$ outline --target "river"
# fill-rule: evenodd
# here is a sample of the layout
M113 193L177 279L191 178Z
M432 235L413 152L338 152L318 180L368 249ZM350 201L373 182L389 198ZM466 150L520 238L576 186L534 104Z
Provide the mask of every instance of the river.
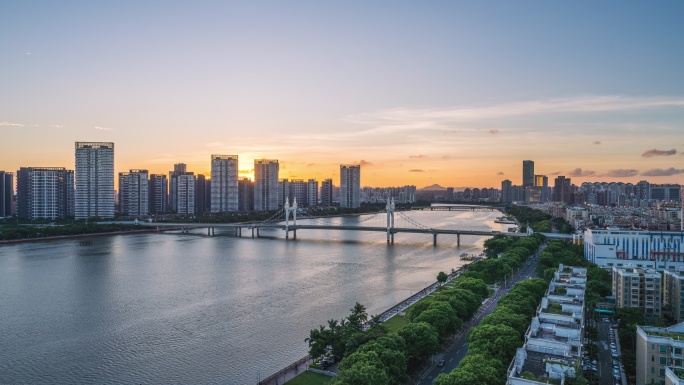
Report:
M437 273L461 266L461 253L480 254L484 237L461 236L461 247L457 249L455 236L441 235L435 248L430 234L396 234L395 244L387 246L384 233L300 230L296 240L285 241L283 231L262 232L262 238L253 239L244 231L242 239L226 235L207 238L205 229L193 234L151 234L95 237L90 246L80 246L76 239L0 246L0 384L172 384L253 384L307 354L308 331L332 318L344 318L357 300L366 306L370 315L380 313L436 280ZM414 211L406 214L417 222L432 227L506 231L507 225L493 223L499 212ZM382 226L386 218L382 215L325 219L326 223Z

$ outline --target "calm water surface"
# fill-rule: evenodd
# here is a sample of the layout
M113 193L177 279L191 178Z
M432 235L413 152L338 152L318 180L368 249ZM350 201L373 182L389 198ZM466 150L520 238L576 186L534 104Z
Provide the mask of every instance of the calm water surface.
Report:
M77 240L0 246L0 384L99 384L103 383L126 384L253 384L307 354L306 338L310 330L332 318L343 318L357 300L366 306L370 314L378 314L436 280L437 273L461 266L460 253L480 253L484 237L461 237L461 248L455 248L455 236L439 236L437 248L432 245L432 235L396 234L393 246L386 246L384 233L299 231L297 240L285 241L282 231L262 232L266 237L253 240L245 231L242 238L228 236L202 237L206 230L193 235L152 234L93 238L92 246L79 246ZM493 223L499 212L413 212L410 217L430 227L505 230L507 226ZM383 226L384 216L325 219L329 223L338 223ZM409 226L398 219L397 226Z

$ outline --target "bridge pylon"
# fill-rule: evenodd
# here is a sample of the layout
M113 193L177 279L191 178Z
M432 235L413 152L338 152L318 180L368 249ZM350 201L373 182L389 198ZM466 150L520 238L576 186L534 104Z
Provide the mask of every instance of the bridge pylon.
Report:
M287 197L285 203L284 207L285 211L285 225L286 239L289 239L289 220L290 213L291 211L293 214L294 227L298 224L296 222L297 210L298 206L297 205L296 196L293 200L292 206L290 206L289 197ZM293 239L296 239L296 227L293 231Z
M387 243L394 243L394 224L395 204L394 199L390 198L387 202L386 208L387 214Z

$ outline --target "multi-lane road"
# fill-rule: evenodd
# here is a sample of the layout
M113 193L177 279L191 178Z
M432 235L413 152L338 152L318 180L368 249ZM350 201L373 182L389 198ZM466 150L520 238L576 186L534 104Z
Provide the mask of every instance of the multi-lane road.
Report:
M447 349L441 359L434 360L433 364L422 374L420 380L416 382L416 385L423 385L432 384L435 378L442 373L448 373L456 368L467 353L468 348L466 335L469 328L478 325L483 318L494 311L499 300L503 295L507 294L514 285L521 280L536 277L535 266L536 268L536 260L539 254L546 246L546 244L542 244L535 254L528 258L525 265L515 272L511 280L506 282L506 287L501 286L494 295L485 301L471 321L465 324L459 333L452 337L453 342ZM444 366L439 366L439 360L444 360Z

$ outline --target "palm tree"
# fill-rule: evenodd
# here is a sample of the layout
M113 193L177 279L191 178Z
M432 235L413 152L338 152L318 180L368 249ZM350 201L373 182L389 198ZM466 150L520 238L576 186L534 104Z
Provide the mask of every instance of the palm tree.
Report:
M329 321L328 319L328 326L330 330L334 333L334 331L335 331L341 327L340 323L338 321L334 319L330 319Z

